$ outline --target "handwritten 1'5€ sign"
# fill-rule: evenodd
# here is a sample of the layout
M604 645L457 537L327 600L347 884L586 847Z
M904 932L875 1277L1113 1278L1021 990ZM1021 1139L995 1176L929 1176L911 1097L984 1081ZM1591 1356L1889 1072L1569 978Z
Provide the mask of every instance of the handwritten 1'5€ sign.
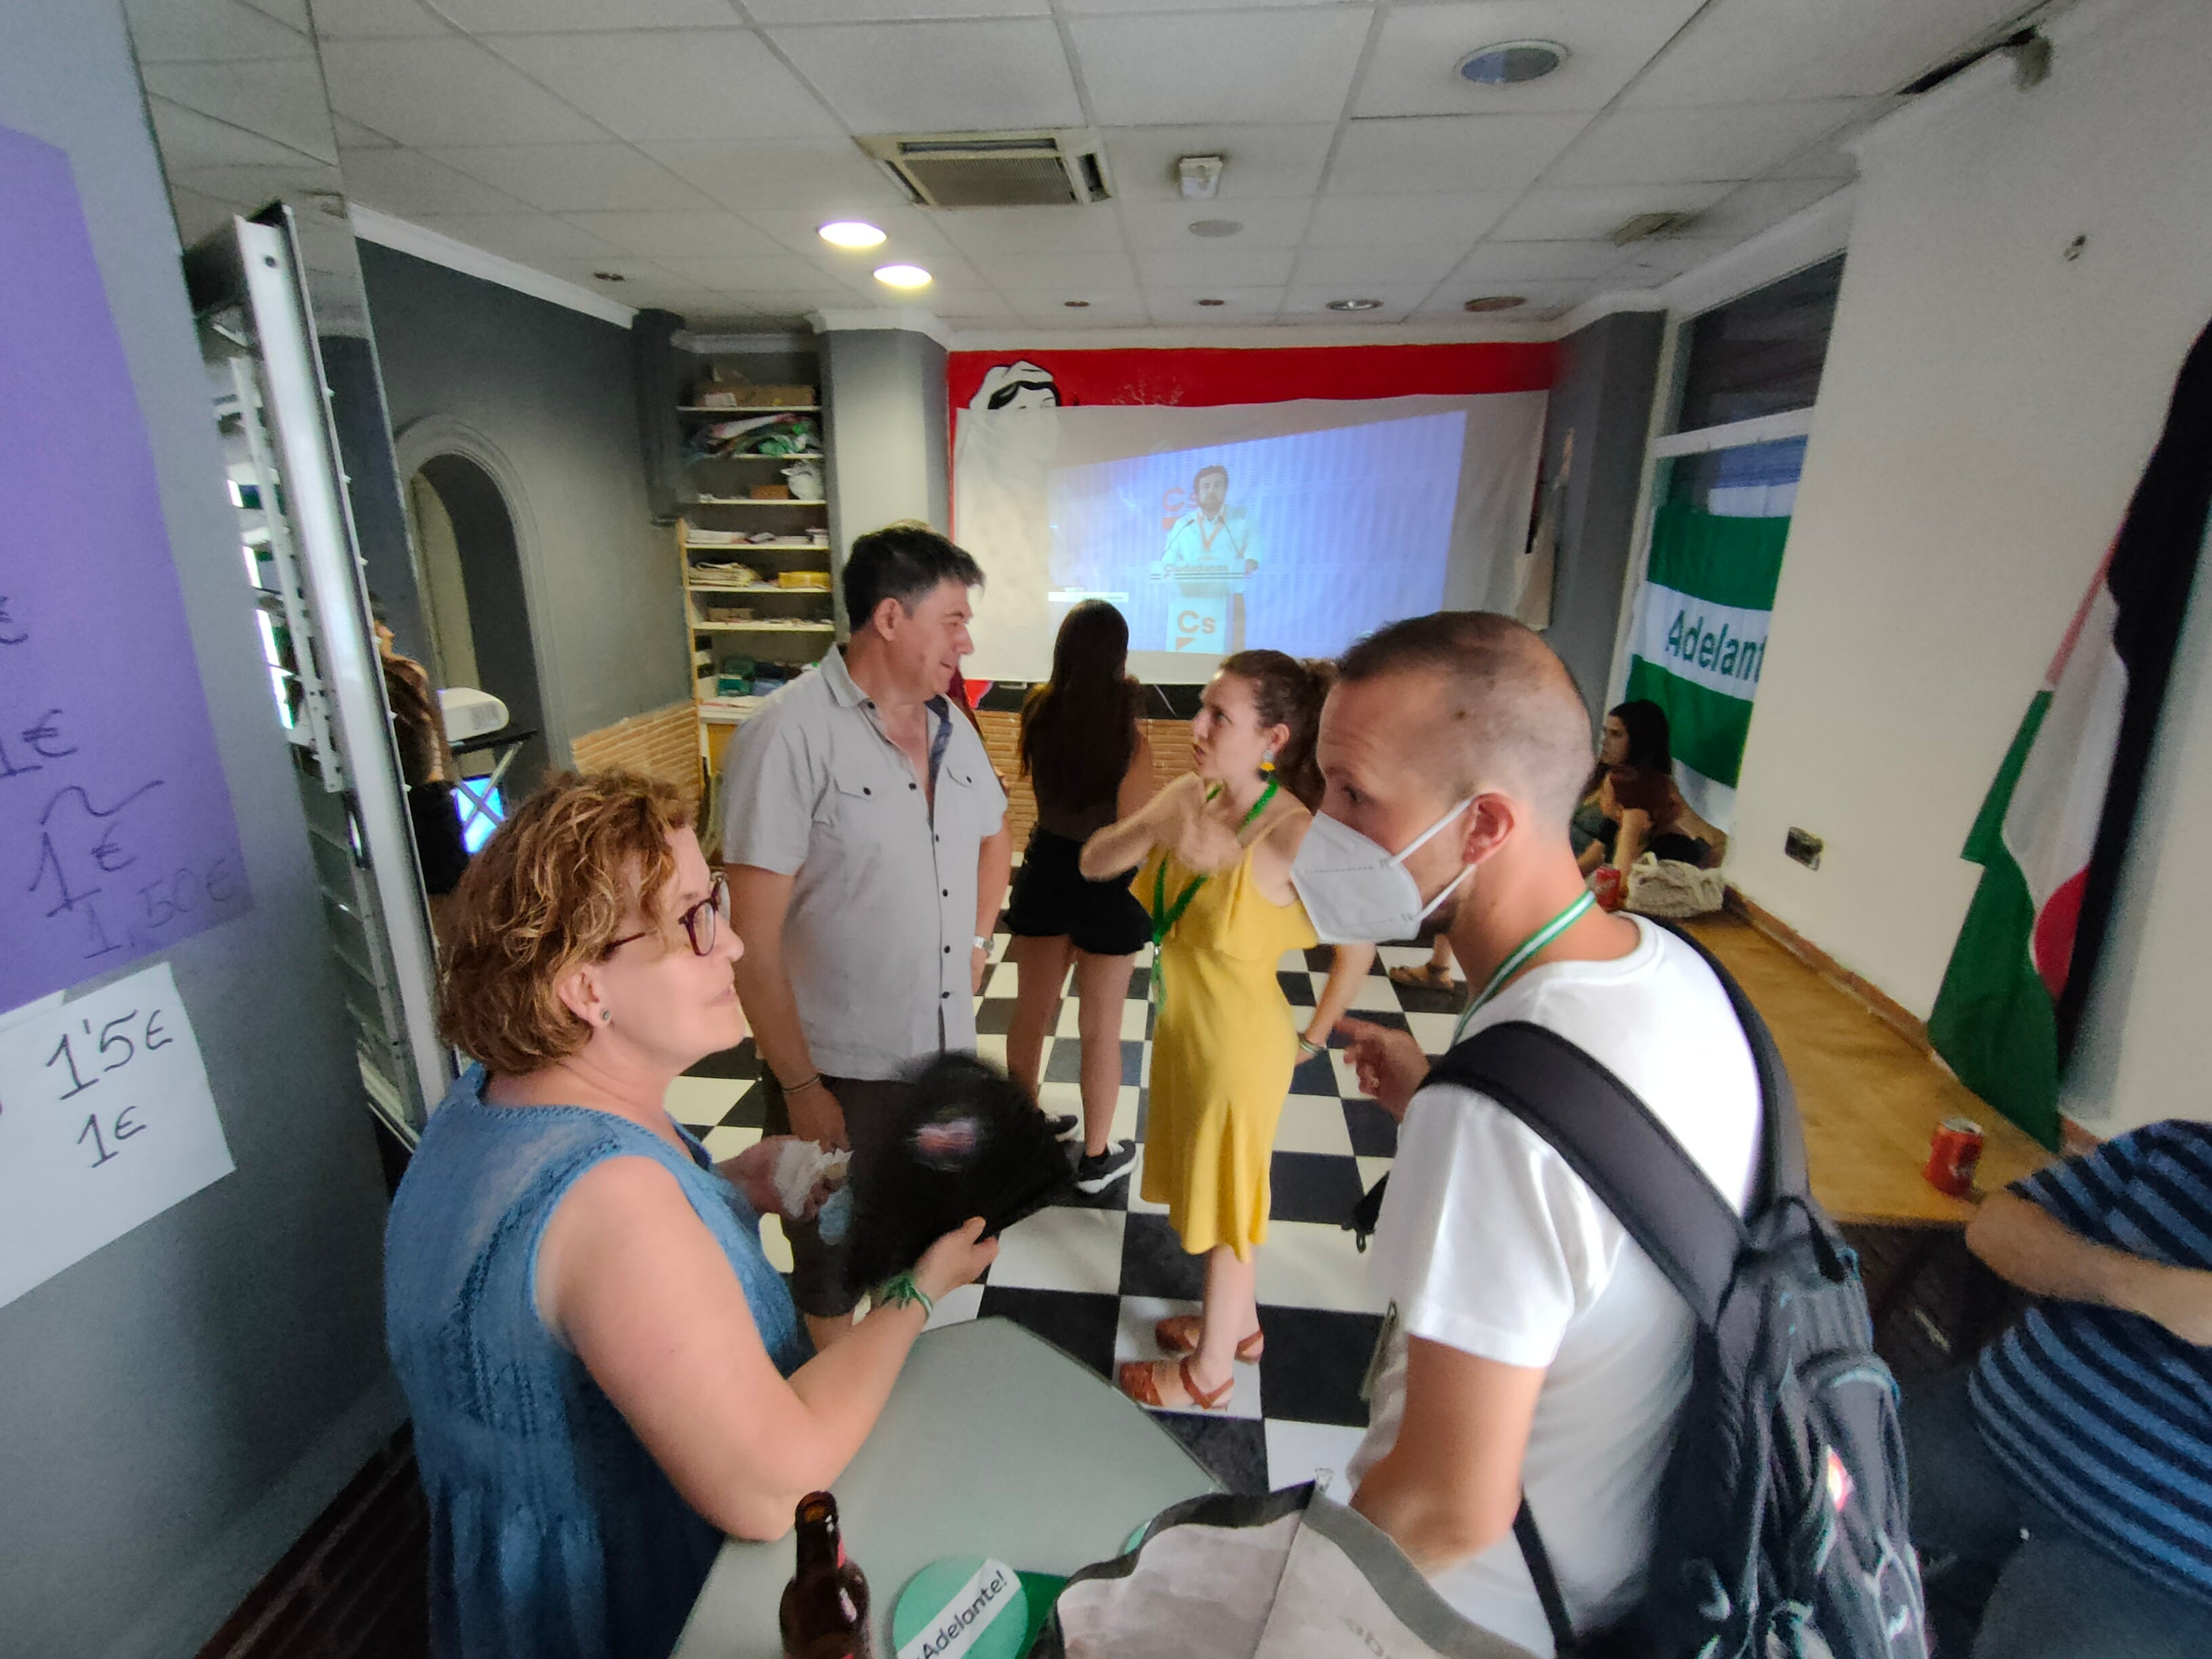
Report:
M192 1028L166 961L82 996L38 1008L0 1029L0 1306L9 1302L234 1170Z

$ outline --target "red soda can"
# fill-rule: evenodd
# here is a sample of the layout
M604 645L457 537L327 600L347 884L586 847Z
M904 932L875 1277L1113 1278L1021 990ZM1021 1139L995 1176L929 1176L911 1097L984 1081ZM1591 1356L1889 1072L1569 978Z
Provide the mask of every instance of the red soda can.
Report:
M1983 1132L1976 1122L1961 1115L1945 1119L1934 1132L1929 1159L1924 1170L1925 1179L1940 1191L1954 1197L1968 1197L1972 1188L1984 1140Z
M1589 884L1599 906L1608 912L1619 910L1625 895L1625 880L1623 872L1613 866L1602 866L1593 872Z

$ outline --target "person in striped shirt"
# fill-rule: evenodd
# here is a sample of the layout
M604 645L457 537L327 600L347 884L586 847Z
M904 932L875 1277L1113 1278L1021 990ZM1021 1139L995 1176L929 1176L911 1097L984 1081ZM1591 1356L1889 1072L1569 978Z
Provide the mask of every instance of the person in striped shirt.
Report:
M1967 1368L1907 1401L1905 1421L1915 1541L1924 1555L1982 1563L1997 1573L1972 1651L1974 1659L2154 1659L2212 1652L2212 1124L2171 1120L2147 1126L2027 1177L1988 1199L1966 1236L1969 1247L1999 1275L2043 1299Z

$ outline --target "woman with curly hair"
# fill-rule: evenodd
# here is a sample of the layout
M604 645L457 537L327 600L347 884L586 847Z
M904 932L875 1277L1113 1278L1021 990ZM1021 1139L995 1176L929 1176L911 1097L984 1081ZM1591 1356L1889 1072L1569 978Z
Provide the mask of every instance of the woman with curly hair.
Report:
M433 1650L478 1659L663 1659L672 1650L725 1534L763 1540L784 1533L799 1497L832 1484L871 1430L935 1298L973 1279L996 1254L975 1218L887 1286L849 1340L814 1358L788 1294L758 1243L759 1213L812 1214L826 1194L822 1182L787 1206L776 1176L788 1143L768 1140L719 1165L662 1108L669 1085L692 1064L745 1036L731 970L744 948L730 928L727 890L701 854L684 803L665 783L619 772L552 778L501 826L462 876L440 1002L442 1034L476 1060L432 1115L394 1200L386 1235L387 1347L409 1401L430 1522Z

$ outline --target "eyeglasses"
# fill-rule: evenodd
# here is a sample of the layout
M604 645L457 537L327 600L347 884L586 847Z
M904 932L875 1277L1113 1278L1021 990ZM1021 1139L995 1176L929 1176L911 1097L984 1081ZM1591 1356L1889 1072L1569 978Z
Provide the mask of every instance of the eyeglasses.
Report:
M678 919L695 955L703 957L710 954L717 940L719 926L731 920L730 894L725 877L719 871L712 876L708 896L683 912ZM608 944L605 954L609 956L623 945L650 936L651 929L620 938Z

